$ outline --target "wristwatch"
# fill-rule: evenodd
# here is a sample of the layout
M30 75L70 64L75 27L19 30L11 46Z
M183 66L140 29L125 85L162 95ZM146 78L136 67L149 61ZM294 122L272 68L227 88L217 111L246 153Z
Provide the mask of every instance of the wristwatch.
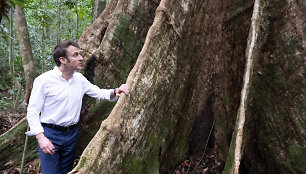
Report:
M118 88L115 88L114 91L115 97L117 94L117 92Z

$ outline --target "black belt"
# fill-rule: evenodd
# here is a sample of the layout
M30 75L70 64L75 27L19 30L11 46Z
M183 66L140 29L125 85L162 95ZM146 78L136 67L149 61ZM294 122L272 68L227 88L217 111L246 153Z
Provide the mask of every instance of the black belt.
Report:
M67 131L72 129L78 126L76 125L78 124L71 125L67 127L57 125L45 123L42 123L42 125L53 129L59 131Z

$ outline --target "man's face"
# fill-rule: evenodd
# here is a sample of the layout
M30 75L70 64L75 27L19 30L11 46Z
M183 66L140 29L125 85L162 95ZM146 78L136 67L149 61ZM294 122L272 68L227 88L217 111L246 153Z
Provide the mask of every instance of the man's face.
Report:
M78 48L74 46L70 45L71 46L67 47L66 52L67 58L70 60L68 61L67 59L67 62L66 66L72 69L77 70L81 70L82 68L82 62L83 58L80 54L81 50Z

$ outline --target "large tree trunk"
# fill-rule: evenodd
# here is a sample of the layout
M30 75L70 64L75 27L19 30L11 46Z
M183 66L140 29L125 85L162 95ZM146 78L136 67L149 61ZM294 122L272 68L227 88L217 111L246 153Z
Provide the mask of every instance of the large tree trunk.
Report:
M25 93L25 97L23 103L26 104L28 103L30 96L34 79L37 75L35 66L34 61L31 44L25 15L23 8L24 7L16 6L15 13L16 22L16 26L18 34L20 53L22 58L24 70L26 85Z
M215 55L216 51L221 49L210 47L209 42L219 42L216 46L228 48L228 42L222 36L222 25L216 26L215 30L208 30L204 27L212 21L199 22L205 19L205 8L206 4L200 1L177 2L173 1L162 1L157 9L154 22L147 35L145 44L132 71L129 76L128 83L131 87L131 95L120 99L108 118L103 122L98 132L82 154L79 164L73 172L86 173L154 173L160 170L164 172L177 164L188 147L189 136L196 116L205 118L209 130L214 116L211 112L217 99L216 95L221 95L219 90L215 91L213 87L220 87L220 90L225 90L219 80L221 77L228 60L222 61L218 57L226 57L225 52ZM214 13L207 17L211 20L214 15L221 23L224 19L224 13L219 13L218 6L223 3L220 2L209 4ZM208 41L204 39L208 34L217 35L218 37ZM225 139L220 136L220 140Z
M84 70L84 75L95 84L103 88L114 88L123 83L124 83L130 71L133 67L140 51L143 46L147 31L153 22L154 16L153 14L158 4L154 2L146 0L139 1L134 5L132 0L124 1L112 0L100 16L82 35L79 40L80 47L85 50L83 55L86 66ZM102 121L108 116L115 103L111 103L103 101L96 103L94 99L85 98L84 100L81 120L82 129L80 139L80 153L85 147L98 130Z
M302 7L295 2L281 3L276 1L260 4L266 8L260 8L262 14L260 22L251 22L252 10L260 12L251 0L242 4L231 2L213 1L215 2L187 1L177 2L166 0L161 2L156 12L155 20L149 31L144 45L136 63L128 78L128 83L131 87L131 95L120 99L108 118L103 122L98 132L84 151L78 165L72 173L153 173L157 171L165 172L179 161L185 152L197 154L193 147L202 147L204 145L187 137L199 138L195 131L201 128L203 139L207 139L207 132L215 117L216 123L212 140L215 144L214 148L224 160L228 157L227 163L230 167L232 155L228 153L232 133L238 109L243 107L246 111L246 123L239 121L242 110L239 109L236 127L239 131L239 124L247 128L239 134L244 141L241 140L237 151L241 156L236 160L236 164L242 160L243 166L236 166L238 171L225 169L224 173L237 173L241 170L248 170L254 173L272 173L303 172L305 157L301 152L305 152L305 140L303 123L305 119L303 106L304 94L301 90L305 89L304 72L305 61L302 56L304 44ZM253 75L253 66L259 78L270 78L265 82L272 83L271 87L277 89L278 96L284 102L273 103L275 96L267 93L264 98L256 99L262 95ZM292 84L287 84L280 75L277 79L282 81L271 80L277 73L283 71L276 66L272 73L266 73L263 69L269 69L274 63L269 61L274 52L279 51L284 54L277 57L277 62L290 70L282 72ZM281 34L276 27L282 27L294 38L292 42L286 43L290 49L283 49L273 44L280 43L279 36L289 39L286 34ZM284 117L291 123L274 124L273 115L279 115L283 110L278 108L287 108ZM291 22L275 22L270 16L282 19L289 18ZM260 119L266 112L267 106L272 120ZM281 98L287 95L294 94L294 105L291 99ZM256 60L256 65L243 59L249 57ZM105 73L96 71L95 76L106 76ZM272 37L276 41L269 44L267 40ZM245 75L244 86L242 82L243 72L250 75ZM268 160L271 155L267 152L273 152L273 161ZM258 133L265 133L267 137L259 137ZM292 140L286 140L290 133L291 129ZM259 57L267 57L265 61L259 61ZM254 155L254 149L262 155ZM275 139L275 142L267 142L268 139ZM232 140L236 141L236 130ZM259 144L263 148L259 149L255 144ZM242 106L239 106L240 93ZM294 60L288 62L288 56ZM286 13L282 14L283 9L287 9ZM247 77L255 80L247 81ZM252 20L257 20L254 14ZM248 38L249 28L251 37ZM257 129L265 125L264 129ZM250 163L255 159L257 163ZM291 18L295 15L297 19ZM105 55L104 60L108 60ZM257 139L252 138L256 135Z
M248 0L242 2L238 0L225 1L173 0L152 1L146 0L112 0L100 16L79 39L79 44L84 51L85 65L84 73L88 79L101 87L114 88L126 80L131 87L130 96L122 96L108 116L114 104L106 102L98 102L85 98L81 124L82 128L80 137L81 151L86 147L73 173L164 173L172 171L184 155L202 156L208 137L210 151L214 151L226 164L224 173L304 173L305 169L305 84L305 38L303 22L305 18L305 7L297 1L260 1L259 6L254 5L254 1ZM209 138L209 131L213 125L213 135ZM236 141L239 130L240 140Z

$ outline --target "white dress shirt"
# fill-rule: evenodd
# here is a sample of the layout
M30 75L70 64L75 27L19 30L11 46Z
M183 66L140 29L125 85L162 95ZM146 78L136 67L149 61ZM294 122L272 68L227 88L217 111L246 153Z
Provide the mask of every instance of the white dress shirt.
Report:
M62 73L57 66L54 69L44 73L35 79L27 110L27 119L31 130L25 133L30 136L36 135L44 131L40 123L45 123L63 126L67 126L72 125L78 123L80 117L80 113L82 104L82 99L85 93L86 94L99 100L106 100L113 101L117 100L117 97L111 100L110 97L112 89L101 89L97 86L90 83L81 73L75 72L71 78L67 81L62 77Z

